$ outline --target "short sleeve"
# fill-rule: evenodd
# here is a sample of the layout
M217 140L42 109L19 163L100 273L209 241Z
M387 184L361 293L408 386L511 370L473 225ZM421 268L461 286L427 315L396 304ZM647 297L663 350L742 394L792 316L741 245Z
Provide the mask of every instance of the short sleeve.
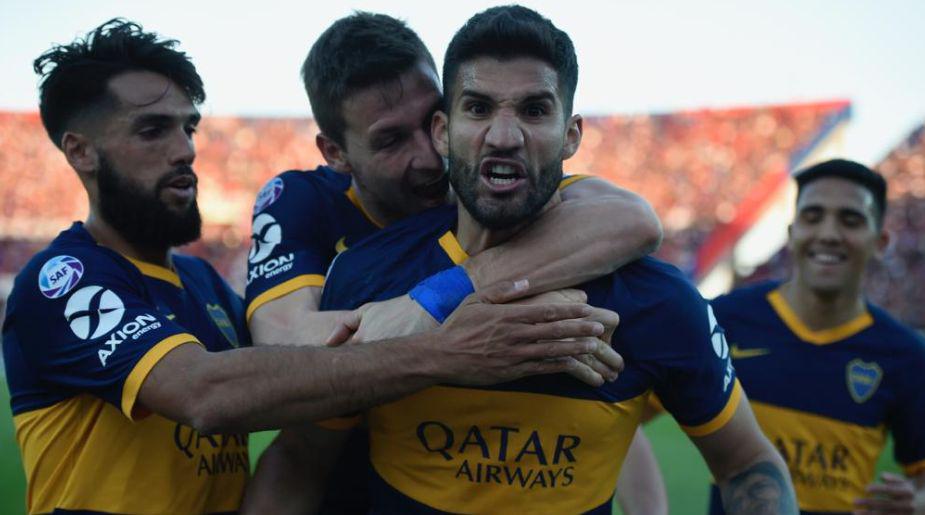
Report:
M64 293L59 290L54 296L45 295L35 270L20 275L11 297L4 337L11 336L18 348L18 353L43 385L63 395L90 393L119 408L127 417L131 418L138 391L148 373L163 356L179 345L198 340L158 311L154 302L148 297L137 271L131 271L129 262L121 263L111 256L97 256L87 253L67 256L83 270L78 283Z
M721 428L731 419L742 396L742 390L736 378L724 333L710 307L690 285L669 285L679 291L660 305L658 320L651 316L645 335L638 336L645 342L646 367L651 370L655 379L654 391L664 407L690 436L705 436Z
M312 172L286 172L267 183L257 196L252 223L251 247L248 256L246 290L245 294L246 316L248 321L255 310L263 304L304 287L324 285L324 275L334 255L336 242L332 242L328 229L331 225L332 210L328 192L304 175Z
M894 438L894 457L907 475L912 476L925 472L925 376L922 372L925 368L925 345L920 339L916 339L917 348L915 354L904 366L905 378L904 384L899 387L899 401L891 418L891 427Z

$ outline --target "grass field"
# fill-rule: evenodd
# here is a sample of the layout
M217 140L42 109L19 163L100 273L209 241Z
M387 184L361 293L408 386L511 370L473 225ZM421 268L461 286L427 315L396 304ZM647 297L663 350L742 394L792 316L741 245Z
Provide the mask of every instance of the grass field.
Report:
M706 467L694 448L670 417L663 416L648 425L646 431L652 443L666 481L672 514L689 515L698 515L706 512L708 493L709 475ZM0 514L16 515L24 512L24 494L25 482L9 409L9 398L5 380L0 387L0 400L4 407L0 408ZM256 463L256 458L271 441L274 431L253 434L250 440L252 463ZM897 470L891 459L891 450L889 446L881 457L878 469Z

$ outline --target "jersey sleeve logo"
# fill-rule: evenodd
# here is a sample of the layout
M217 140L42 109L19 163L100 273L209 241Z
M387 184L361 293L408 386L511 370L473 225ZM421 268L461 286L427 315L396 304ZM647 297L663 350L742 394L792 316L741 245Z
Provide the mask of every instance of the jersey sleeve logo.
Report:
M276 246L282 241L282 231L280 226L272 216L268 214L260 214L253 220L252 242L252 246L249 253L248 259L251 264L259 263L268 257Z
M42 294L49 299L55 299L64 296L74 288L80 280L84 272L84 267L81 261L71 256L65 255L59 255L48 260L41 268L38 278L38 285Z
M84 340L98 338L113 330L121 322L125 309L122 301L113 291L97 286L87 286L75 292L68 300L64 314L73 333L79 338Z
M255 216L274 203L282 195L284 188L284 183L282 179L278 177L276 177L264 186L257 195L253 211L253 215Z
M230 318L224 309L220 305L207 303L206 306L207 311L215 324L231 345L236 348L240 346L234 326Z
M851 396L856 403L862 403L871 398L877 389L881 381L883 374L881 367L875 362L865 362L860 359L854 359L847 364L846 371L846 376L848 389Z
M723 391L726 392L733 378L734 371L730 354L729 346L725 336L725 332L719 324L715 316L711 306L707 303L707 312L710 330L710 337L713 350L717 357L725 363L725 367L723 383Z

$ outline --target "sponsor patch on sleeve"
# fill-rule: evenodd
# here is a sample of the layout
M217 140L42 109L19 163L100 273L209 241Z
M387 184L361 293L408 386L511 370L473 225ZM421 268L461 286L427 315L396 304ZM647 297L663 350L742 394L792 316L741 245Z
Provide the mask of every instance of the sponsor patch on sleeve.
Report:
M79 282L84 272L84 265L79 259L66 255L59 255L48 260L41 268L38 278L38 285L42 294L49 299L55 299L63 296L70 292Z

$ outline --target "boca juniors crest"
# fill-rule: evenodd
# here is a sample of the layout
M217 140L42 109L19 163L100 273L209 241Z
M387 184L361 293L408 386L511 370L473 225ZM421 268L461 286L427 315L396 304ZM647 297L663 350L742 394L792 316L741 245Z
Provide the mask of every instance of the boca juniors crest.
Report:
M233 347L239 347L239 343L233 323L223 308L217 304L206 304L207 311L215 324Z
M862 403L871 398L877 389L881 381L883 374L881 367L875 362L865 362L860 359L854 359L847 364L846 371L846 377L848 390L855 402Z

